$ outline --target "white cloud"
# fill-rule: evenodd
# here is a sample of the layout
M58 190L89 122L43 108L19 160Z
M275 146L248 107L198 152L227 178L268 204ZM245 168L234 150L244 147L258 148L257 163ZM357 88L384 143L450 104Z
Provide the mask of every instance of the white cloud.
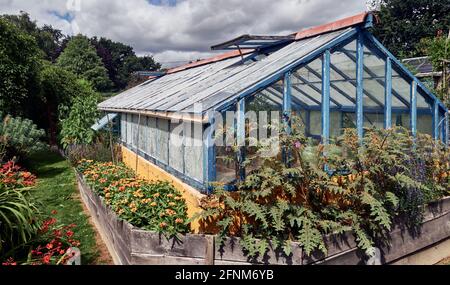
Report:
M72 11L76 25L81 33L91 36L102 36L126 43L134 47L138 54L154 54L157 59L164 62L171 62L183 60L194 60L210 54L209 47L216 44L243 34L287 34L303 28L325 23L361 12L365 10L365 0L359 0L246 0L187 0L177 1L177 5L150 5L148 0L79 0L80 4L80 11ZM37 19L39 24L47 23L61 29L68 34L73 32L69 21L56 16L52 11L56 11L60 16L67 13L67 2L76 0L0 0L0 13L17 13L21 10L29 12L33 18ZM171 1L160 1L165 4Z

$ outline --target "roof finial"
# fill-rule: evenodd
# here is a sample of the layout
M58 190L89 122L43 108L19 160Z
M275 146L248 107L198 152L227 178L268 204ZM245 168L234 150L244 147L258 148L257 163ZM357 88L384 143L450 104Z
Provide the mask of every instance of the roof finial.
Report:
M381 0L367 0L366 3L367 11L370 12L379 12L381 9Z

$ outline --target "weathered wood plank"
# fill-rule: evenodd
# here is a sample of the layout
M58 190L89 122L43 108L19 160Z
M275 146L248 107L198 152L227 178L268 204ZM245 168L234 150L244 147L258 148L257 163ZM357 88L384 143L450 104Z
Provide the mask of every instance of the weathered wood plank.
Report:
M170 256L160 255L151 255L137 254L133 254L131 260L133 265L204 265L204 259L194 258L187 258Z
M205 258L205 251L207 240L205 236L201 235L193 235L189 234L185 236L180 236L179 240L173 239L168 240L167 238L157 233L156 233L134 229L132 232L131 248L133 253L140 253L160 255L200 258Z
M254 258L250 258L245 254L240 242L240 238L227 238L223 246L217 245L215 247L215 261L227 261L260 264L288 265L302 265L302 249L296 243L292 243L292 252L291 256L287 257L284 253L270 249L264 257Z

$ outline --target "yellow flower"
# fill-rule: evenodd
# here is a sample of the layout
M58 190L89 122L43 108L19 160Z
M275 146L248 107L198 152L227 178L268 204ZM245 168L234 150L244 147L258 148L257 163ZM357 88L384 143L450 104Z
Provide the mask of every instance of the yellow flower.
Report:
M151 205L153 207L157 206L157 203L156 202L152 202Z

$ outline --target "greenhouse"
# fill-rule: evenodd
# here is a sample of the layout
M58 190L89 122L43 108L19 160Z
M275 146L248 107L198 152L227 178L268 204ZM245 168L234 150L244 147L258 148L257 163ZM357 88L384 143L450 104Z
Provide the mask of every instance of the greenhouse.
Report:
M224 139L243 140L249 135L246 123L253 112L260 116L256 120L277 121L288 121L295 117L301 120L306 135L325 145L340 136L344 128L354 128L361 138L366 127L388 128L400 126L410 129L412 135L422 133L448 144L449 140L449 113L444 104L375 38L370 32L374 19L373 14L365 13L286 36L257 36L245 35L211 48L215 50L228 50L224 54L159 73L152 74L148 81L100 104L99 109L107 113L120 116L120 136L124 149L136 154L165 173L202 192L207 192L212 182L233 183L242 173L233 164L225 163L218 158L231 150L217 141L217 129L230 120L219 120L217 114L223 114L222 119L232 115L233 133L227 133ZM242 161L249 149L239 153L235 161ZM270 113L262 117L257 113L263 110Z

